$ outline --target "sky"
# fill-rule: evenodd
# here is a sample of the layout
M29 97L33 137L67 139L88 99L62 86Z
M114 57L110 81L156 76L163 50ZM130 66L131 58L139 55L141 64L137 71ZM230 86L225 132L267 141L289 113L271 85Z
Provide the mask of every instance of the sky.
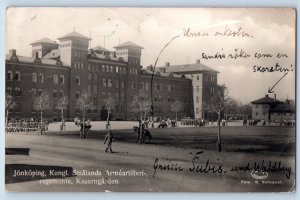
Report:
M295 10L276 8L269 9L265 8L260 9L248 8L65 8L26 8L22 8L8 8L6 15L6 53L10 49L16 49L18 55L31 56L31 48L30 43L45 37L58 42L57 38L75 30L80 33L92 38L91 47L99 45L111 50L120 43L127 41L131 41L143 47L141 61L142 67L153 65L160 51L173 37L177 36L163 52L160 57L157 65L162 66L169 61L170 65L195 63L197 58L202 63L220 72L218 76L218 84L225 84L229 90L229 95L245 104L262 97L268 93L268 88L273 86L281 78L273 89L274 93L269 95L276 93L278 99L295 99ZM242 50L251 56L248 58L226 59L204 59L202 55L214 55L218 52L228 57L229 53L239 52ZM277 64L290 70L286 76L284 72L254 72L253 66L274 66ZM215 36L216 32L224 33L226 29L236 31L240 28L251 37L231 36ZM184 32L187 28L196 33L207 33L209 36L191 37L185 37ZM272 54L273 58L254 58L255 53L266 54ZM285 58L276 58L277 53L286 54Z

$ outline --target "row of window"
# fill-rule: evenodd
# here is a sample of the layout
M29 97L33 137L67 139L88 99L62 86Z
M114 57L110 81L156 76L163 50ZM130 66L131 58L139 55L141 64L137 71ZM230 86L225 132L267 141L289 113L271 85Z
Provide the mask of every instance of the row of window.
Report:
M15 88L8 86L6 91L8 95L13 96L21 96L21 91L20 87L13 87Z
M102 86L103 84L103 87L111 87L113 86L113 82L112 79L103 79L102 83L103 82ZM118 80L116 80L115 83L116 88L124 88L125 86L125 81L123 80L121 80L121 82Z
M107 73L111 73L126 74L126 69L125 67L117 66L106 65L102 65L102 72ZM100 65L88 64L88 70L100 71L99 66ZM84 67L84 64L81 62L75 62L74 64L74 68L77 69L82 69L83 71ZM137 70L135 73L137 74Z
M40 83L44 83L44 75L43 73L39 73L37 76L37 73L33 72L32 75L32 82L34 83L38 82ZM64 84L65 82L65 76L63 75L57 76L59 75L54 74L56 75L53 75L53 83L56 84Z
M135 68L129 68L129 74L137 75L138 74L138 70Z
M21 73L18 71L17 70L14 74L12 71L8 71L7 76L7 80L12 81L13 80L20 81L21 77Z

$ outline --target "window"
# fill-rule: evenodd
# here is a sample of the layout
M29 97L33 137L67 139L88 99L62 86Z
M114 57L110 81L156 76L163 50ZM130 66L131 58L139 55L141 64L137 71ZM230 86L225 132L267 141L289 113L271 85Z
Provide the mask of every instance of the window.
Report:
M20 81L20 77L21 75L19 71L18 70L15 74L14 80L19 81Z
M31 89L32 97L35 97L37 93L36 90L36 88L33 88Z
M110 72L113 73L114 72L113 67L114 66L110 66Z
M60 83L63 84L64 84L65 80L64 75L61 75L60 78Z
M64 90L60 90L59 95L59 97L63 97L64 95Z
M96 73L92 76L94 77L94 81L97 82L98 78L97 73Z
M109 72L109 66L107 64L106 68L106 72Z
M142 81L140 84L140 89L144 90L144 83Z
M55 75L53 77L54 84L58 84L58 77L59 76Z
M196 103L199 103L199 97L197 95L196 99Z
M39 97L41 94L42 94L44 90L43 89L39 89L38 92Z
M12 87L7 87L7 91L6 91L8 95L12 96L13 94L13 92Z
M106 87L107 86L107 82L106 79L103 79L103 87Z
M120 97L121 102L124 102L124 93L122 93L121 92Z
M125 82L123 79L121 82L121 88L124 88Z
M92 87L90 83L88 86L88 92L90 95L92 91Z
M145 85L145 89L148 90L149 88L148 82L146 82Z
M108 79L108 87L112 87L112 80L110 79Z
M88 73L88 79L91 80L92 80L92 73Z
M39 81L40 83L44 83L44 77L43 73L40 73L39 76Z
M132 89L135 89L136 88L136 84L133 80L132 85Z
M171 91L171 86L172 85L168 84L168 91Z
M197 80L199 80L199 75L197 75Z
M102 65L102 72L105 72L105 65Z
M102 92L102 99L105 99L106 97L106 93L104 92Z
M36 73L32 73L32 82L35 83L37 82L37 74Z
M57 90L53 90L53 98L57 98L58 97L58 93Z
M78 74L76 77L76 84L79 85L80 85L80 76Z
M76 99L78 99L79 98L81 94L80 91L76 91L75 96L76 94Z
M83 69L83 63L81 63L81 69Z
M8 71L7 76L8 80L13 80L13 72L12 71Z
M93 90L95 94L99 91L98 90L97 85L93 85Z
M119 88L119 84L120 84L118 79L117 81L116 79L116 88Z
M199 108L196 108L196 114L199 114Z
M163 89L161 82L159 85L159 90L162 91L162 87Z
M155 83L155 91L158 91L159 89L159 87L157 83Z
M116 68L116 73L119 73L119 69L117 65Z
M90 64L88 64L88 70L92 69L91 68Z
M196 89L197 92L199 92L199 86L197 86Z
M15 91L14 92L15 96L21 96L21 89L19 87L15 87Z

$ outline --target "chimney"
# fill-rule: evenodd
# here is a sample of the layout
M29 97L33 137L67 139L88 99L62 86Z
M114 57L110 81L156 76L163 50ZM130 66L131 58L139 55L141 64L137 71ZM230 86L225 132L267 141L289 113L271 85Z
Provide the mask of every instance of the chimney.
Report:
M200 64L200 59L196 59L196 64Z
M265 97L269 97L267 93L265 96Z
M12 56L16 56L16 50L15 49L11 49L10 51L9 49L9 56L11 57Z
M171 63L167 62L166 61L165 66L169 67L167 66L170 66L170 64Z
M274 94L274 102L276 102L276 94Z
M38 59L39 57L39 52L35 52L35 58Z
M290 100L288 98L286 101L286 104L290 105Z

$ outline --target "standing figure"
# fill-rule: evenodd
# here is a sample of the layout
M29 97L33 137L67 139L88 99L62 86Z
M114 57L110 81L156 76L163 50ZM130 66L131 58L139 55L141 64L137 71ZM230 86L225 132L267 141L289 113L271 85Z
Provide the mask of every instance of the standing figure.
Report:
M112 144L114 141L114 137L111 133L111 131L108 131L108 132L105 137L104 142L105 145L107 141L107 143L105 152L108 152L108 148L112 154L113 153L112 148Z

